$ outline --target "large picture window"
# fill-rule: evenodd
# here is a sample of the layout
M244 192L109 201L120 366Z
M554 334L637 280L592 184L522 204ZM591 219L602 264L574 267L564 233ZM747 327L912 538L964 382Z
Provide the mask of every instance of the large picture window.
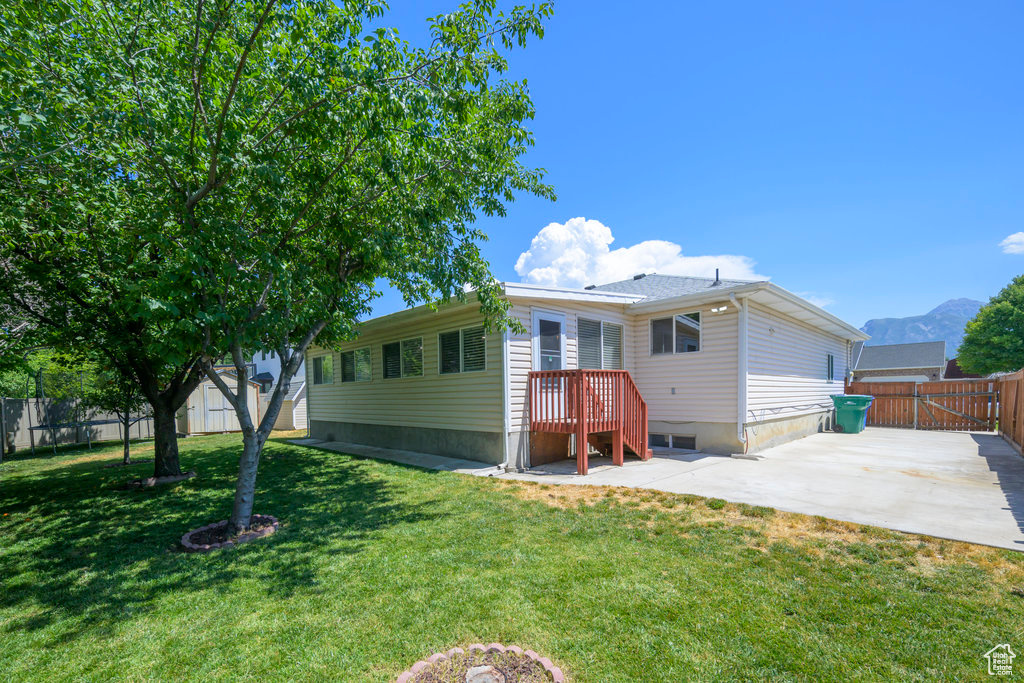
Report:
M326 384L331 384L334 382L333 369L333 355L316 356L313 360L313 385Z
M603 321L598 321L580 318L577 322L578 330L578 366L582 369L623 369L623 326Z
M439 374L450 374L464 372L482 371L486 369L485 346L485 332L483 326L475 326L439 334Z
M696 352L701 350L701 316L699 312L694 312L651 320L651 355Z
M341 382L370 381L372 377L371 364L371 352L369 347L358 349L341 353Z
M383 367L383 378L388 379L403 377L417 377L423 375L422 338L418 337L382 345Z

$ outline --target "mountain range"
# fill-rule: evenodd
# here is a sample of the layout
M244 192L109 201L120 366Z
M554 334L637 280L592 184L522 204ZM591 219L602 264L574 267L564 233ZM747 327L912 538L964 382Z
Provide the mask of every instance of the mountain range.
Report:
M871 339L865 344L874 345L945 340L946 344L946 355L950 358L954 357L963 337L966 323L976 315L983 302L965 298L947 300L924 315L899 318L880 318L867 321L861 330L870 335Z

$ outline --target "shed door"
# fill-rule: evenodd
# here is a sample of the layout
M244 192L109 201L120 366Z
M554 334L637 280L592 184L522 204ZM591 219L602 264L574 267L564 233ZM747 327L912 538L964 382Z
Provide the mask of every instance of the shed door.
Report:
M210 432L222 432L228 429L226 422L230 411L230 406L219 389L216 386L206 385L206 408L205 431Z

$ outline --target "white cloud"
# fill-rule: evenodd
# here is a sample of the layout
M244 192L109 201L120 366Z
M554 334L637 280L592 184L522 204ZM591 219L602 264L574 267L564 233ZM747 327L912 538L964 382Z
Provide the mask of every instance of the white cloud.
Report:
M1024 232L1017 232L1006 237L1000 244L1003 253L1010 254L1024 254Z
M611 229L598 221L577 217L562 223L550 223L532 239L529 249L519 256L514 270L525 282L544 285L581 288L591 284L602 284L626 279L640 273L713 277L718 267L722 278L764 280L768 278L754 272L755 262L748 257L740 255L716 255L684 256L680 244L662 240L649 240L613 250L609 246L614 240Z

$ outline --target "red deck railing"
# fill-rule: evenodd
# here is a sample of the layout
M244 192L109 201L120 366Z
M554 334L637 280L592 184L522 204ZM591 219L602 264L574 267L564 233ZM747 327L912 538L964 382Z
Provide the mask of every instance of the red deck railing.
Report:
M629 373L623 370L559 370L555 371L534 371L529 373L529 410L531 431L572 434L576 436L577 471L581 474L587 474L587 451L588 435L611 431L613 464L622 465L624 446L644 459L650 458L647 446L647 405Z

